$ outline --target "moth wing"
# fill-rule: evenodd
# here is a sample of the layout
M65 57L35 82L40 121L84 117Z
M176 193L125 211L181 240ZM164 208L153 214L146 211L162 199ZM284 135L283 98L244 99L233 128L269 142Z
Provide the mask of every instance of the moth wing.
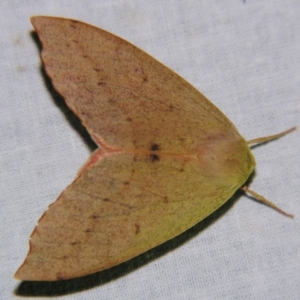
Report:
M216 178L206 179L210 174L193 162L162 156L159 161L150 163L147 155L120 154L107 156L99 152L94 155L104 155L99 161L80 175L61 195L49 208L41 218L31 237L29 253L25 261L16 274L16 277L23 280L48 281L72 278L103 270L128 260L170 239L186 230L204 218L224 203L235 191L235 186L231 189L225 188Z
M184 80L151 57L127 42L98 28L72 20L47 17L33 17L32 22L43 44L42 59L55 88L65 99L68 105L79 117L99 147L79 176L45 212L31 237L29 254L16 274L17 278L25 280L56 280L76 277L105 269L127 260L179 234L200 221L224 203L246 180L254 167L254 160L246 143L229 120L208 100Z
M234 126L209 100L182 78L147 54L126 41L105 31L87 24L68 19L48 17L33 17L31 21L43 45L42 58L46 70L55 88L64 98L67 104L81 120L96 142L102 141L114 148L133 149L148 149L154 141L159 145L161 150L183 153L197 149L205 140L223 137L234 139L239 142L241 138Z

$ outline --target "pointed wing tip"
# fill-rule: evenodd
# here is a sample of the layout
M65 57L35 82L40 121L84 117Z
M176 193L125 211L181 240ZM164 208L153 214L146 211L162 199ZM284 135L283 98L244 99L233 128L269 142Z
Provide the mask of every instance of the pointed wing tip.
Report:
M34 277L36 277L35 274L37 273L33 271L30 266L25 259L25 260L21 266L18 269L14 275L14 278L18 280L25 281L36 281L39 280Z
M14 278L18 280L25 281L27 281L28 280L28 276L25 274L27 273L26 270L26 266L24 271L24 264L26 263L23 263L18 269L14 275Z
M39 15L37 16L31 16L30 19L31 24L36 28L36 26L39 26L41 24L54 19L61 19L63 18L48 16Z
M18 280L25 281L50 281L47 278L49 274L41 273L31 262L30 264L30 259L28 259L29 253L26 258L22 264L18 269L14 275L14 278ZM56 280L58 279L53 279Z
M14 275L14 278L18 280L24 280L20 277L19 272L19 268Z
M32 16L31 18L30 16L30 21L32 24L33 25L40 20L46 17L42 16Z
M45 20L45 17L43 16L32 16L31 18L30 16L30 21L35 30L37 31L37 29L40 25L43 20Z
M18 268L14 275L14 279L22 281L33 281L37 282L46 281L51 282L55 281L66 280L86 275L87 274L70 274L70 272L56 272L55 266L51 267L51 266L44 267L44 262L46 261L40 260L35 259L37 258L32 258L32 255L29 253L26 258L22 265Z
M21 281L55 281L60 280L60 278L48 276L40 276L42 275L38 273L37 270L32 269L29 264L25 263L16 271L15 275L14 273L14 278Z

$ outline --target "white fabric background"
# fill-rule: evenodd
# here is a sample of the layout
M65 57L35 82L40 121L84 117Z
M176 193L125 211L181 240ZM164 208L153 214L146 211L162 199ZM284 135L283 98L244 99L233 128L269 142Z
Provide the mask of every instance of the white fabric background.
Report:
M0 119L0 182L1 186L0 201L0 299L12 299L21 296L40 298L44 296L58 296L65 299L300 299L300 205L299 194L300 130L281 139L253 149L257 162L256 175L251 185L253 189L296 216L294 221L240 194L206 220L179 237L125 264L104 272L78 279L54 283L18 282L12 276L24 259L28 249L28 239L40 216L70 182L91 152L90 141L80 131L74 118L64 112L63 103L55 100L47 87L42 73L38 47L31 34L32 28L28 18L33 15L49 15L74 18L108 30L132 42L174 70L209 97L233 122L246 139L273 134L300 124L300 0L241 0L147 1L143 0L99 1L1 0L0 5L0 22L1 26L0 55L1 72L0 79L1 100Z

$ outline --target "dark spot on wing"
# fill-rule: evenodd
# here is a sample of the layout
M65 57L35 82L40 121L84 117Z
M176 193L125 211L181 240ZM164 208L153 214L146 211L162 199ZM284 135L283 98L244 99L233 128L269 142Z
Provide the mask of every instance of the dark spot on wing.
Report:
M129 189L130 183L129 181L124 181L123 184L124 191Z
M109 104L114 105L116 104L116 100L113 98L109 98L108 101Z
M73 246L74 245L81 243L79 242L70 242L69 244Z
M160 150L160 146L158 144L154 143L153 143L150 148L151 151L156 151Z
M150 158L151 162L158 162L160 159L159 155L155 154L150 154Z
M77 29L77 25L76 27L77 24L77 21L75 20L71 20L70 27L74 29Z
M91 215L91 218L93 219L97 219L101 216L97 215Z
M160 150L160 146L161 145L154 143L152 145L151 143L150 149L151 153L150 154L150 159L152 162L156 162L160 160L159 154L155 152Z
M141 233L140 232L140 225L136 223L134 224L135 228L135 234Z

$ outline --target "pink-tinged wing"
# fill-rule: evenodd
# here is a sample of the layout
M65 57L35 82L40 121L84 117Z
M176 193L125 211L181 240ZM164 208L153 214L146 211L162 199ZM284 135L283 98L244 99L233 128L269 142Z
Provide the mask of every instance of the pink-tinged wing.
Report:
M123 262L144 252L183 232L210 214L225 202L246 180L254 168L254 160L245 141L226 117L200 93L176 74L143 52L127 42L98 28L72 20L47 17L33 17L32 22L43 44L42 59L55 88L65 99L68 105L79 117L99 147L76 179L47 210L40 220L31 237L29 254L16 274L17 278L25 280L55 280L73 278L105 269Z

